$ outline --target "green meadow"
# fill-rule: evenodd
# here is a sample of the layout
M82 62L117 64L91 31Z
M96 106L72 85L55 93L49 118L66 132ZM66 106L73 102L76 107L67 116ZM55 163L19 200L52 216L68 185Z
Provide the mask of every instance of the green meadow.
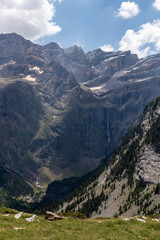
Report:
M33 215L23 214L19 219L15 219L15 215L14 211L7 216L3 216L7 214L1 211L0 216L0 239L3 240L61 240L136 240L140 239L147 240L160 240L160 222L153 221L152 218L147 218L146 222L141 222L136 219L132 219L128 221L125 221L121 219L107 219L103 218L93 219L79 219L69 218L52 222L46 221L44 216L37 216L33 222L28 222L24 219Z

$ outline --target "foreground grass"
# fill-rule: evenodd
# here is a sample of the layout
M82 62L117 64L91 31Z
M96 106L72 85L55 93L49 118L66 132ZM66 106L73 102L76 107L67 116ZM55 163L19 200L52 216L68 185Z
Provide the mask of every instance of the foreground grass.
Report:
M82 220L70 218L59 221L51 222L46 221L43 216L38 216L34 222L29 223L24 219L28 216L23 215L20 219L16 220L12 214L5 216L1 213L0 216L0 239L3 240L9 239L20 240L136 240L140 239L147 240L160 240L160 222L153 222L150 218L146 223L140 222L136 220L125 221L117 219L104 219L86 220ZM14 229L16 227L23 229L16 230Z

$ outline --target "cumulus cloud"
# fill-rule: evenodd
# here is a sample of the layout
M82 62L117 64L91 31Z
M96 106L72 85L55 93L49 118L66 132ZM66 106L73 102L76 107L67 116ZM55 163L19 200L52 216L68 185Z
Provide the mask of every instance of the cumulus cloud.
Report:
M55 34L61 31L61 29L57 24L53 22L53 18L55 15L55 11L54 2L56 1L46 0L10 0L0 0L0 32L3 33L8 33L15 32L23 36L28 39L33 40L35 40L43 36ZM63 0L57 0L60 2Z
M123 51L130 50L131 50L132 53L136 53L140 58L145 57L148 55L153 54L160 51L160 19L156 19L158 20L154 20L153 23L148 23L141 25L139 31L135 32L132 30L131 29L127 30L127 31L123 37L120 42L120 46L119 50Z
M154 1L153 5L158 11L160 11L160 0L155 0L155 3Z
M110 45L105 44L105 45L100 47L101 50L105 52L110 52L114 51L114 48Z
M141 12L138 5L134 2L126 1L128 2L122 2L122 3L119 9L118 8L118 12L117 16L126 19L132 18L139 14Z

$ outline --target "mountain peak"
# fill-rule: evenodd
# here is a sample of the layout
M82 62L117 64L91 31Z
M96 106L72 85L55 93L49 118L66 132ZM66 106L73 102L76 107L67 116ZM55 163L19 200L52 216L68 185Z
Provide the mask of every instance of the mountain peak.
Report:
M58 43L54 42L51 42L47 44L43 47L46 47L52 49L61 49L61 48Z
M84 54L84 52L82 48L83 47L80 47L76 45L72 46L68 48L65 49L65 53L70 54L72 54L75 53L73 54L77 53Z
M4 33L0 34L0 40L6 39L5 40L17 41L21 41L22 43L22 41L25 42L32 44L33 44L31 41L26 39L22 36L16 33L9 33L5 34Z

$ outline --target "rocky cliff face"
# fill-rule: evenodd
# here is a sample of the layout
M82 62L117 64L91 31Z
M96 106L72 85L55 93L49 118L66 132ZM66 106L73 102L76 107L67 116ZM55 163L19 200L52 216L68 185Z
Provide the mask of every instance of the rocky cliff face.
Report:
M37 182L37 186L43 186L55 179L61 179L65 177L75 176L79 176L96 168L104 156L108 155L113 151L127 131L135 122L148 102L160 94L159 79L159 55L157 55L140 60L129 52L124 52L106 53L99 49L85 54L82 49L76 46L66 49L62 49L55 43L51 43L44 46L39 46L30 42L15 34L1 34L0 39L0 94L1 118L0 123L2 127L1 136L2 141L0 159L4 166L19 172L30 181Z
M104 164L88 176L85 180L81 182L79 187L69 195L67 201L62 203L59 208L59 212L73 210L82 212L91 217L106 217L131 216L141 214L146 215L148 214L159 213L160 209L160 157L159 153L160 147L160 98L158 97L148 105L145 109L138 125L126 135L121 145L115 151L112 155L109 160L104 160ZM50 197L49 191L52 185L51 185L46 194Z
M146 145L142 152L139 154L141 154L139 157L139 162L137 168L137 172L136 176L138 180L142 180L141 179L145 182L153 184L153 183L158 184L160 181L160 154L155 151L154 147L150 145Z

